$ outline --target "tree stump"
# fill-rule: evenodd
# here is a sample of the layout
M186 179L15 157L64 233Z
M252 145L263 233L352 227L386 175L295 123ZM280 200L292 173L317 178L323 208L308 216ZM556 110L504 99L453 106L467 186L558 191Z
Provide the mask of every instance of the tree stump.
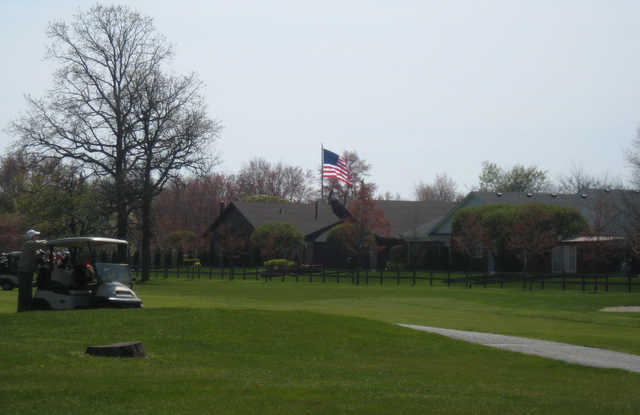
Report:
M85 353L93 356L106 357L148 357L148 356L141 342L137 341L132 341L128 342L121 342L108 345L92 346L88 346Z

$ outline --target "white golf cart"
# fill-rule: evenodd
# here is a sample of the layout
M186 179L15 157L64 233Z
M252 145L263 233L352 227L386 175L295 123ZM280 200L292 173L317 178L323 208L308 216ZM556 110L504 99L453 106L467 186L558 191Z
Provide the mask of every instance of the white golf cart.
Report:
M3 290L12 290L13 288L18 286L18 271L17 273L19 259L22 251L12 251L10 252L4 252L0 254L0 285Z
M32 309L44 309L63 310L83 308L116 307L140 308L144 305L132 289L135 281L128 266L127 241L103 237L71 237L47 241L50 261L48 267L39 269L38 287L32 302Z

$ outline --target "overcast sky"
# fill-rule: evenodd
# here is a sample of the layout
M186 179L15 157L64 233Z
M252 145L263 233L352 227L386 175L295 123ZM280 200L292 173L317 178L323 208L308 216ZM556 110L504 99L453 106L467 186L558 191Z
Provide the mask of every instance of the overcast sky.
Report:
M352 149L373 165L370 180L378 184L379 192L390 191L410 200L417 182L431 182L438 173L447 173L464 193L477 183L483 160L488 160L508 169L515 164L537 165L554 179L576 167L593 174L628 179L630 172L624 156L640 124L640 1L541 1L401 1L346 0L302 1L188 1L120 1L153 18L158 31L174 46L175 56L171 69L178 75L195 71L206 84L205 95L211 117L220 120L225 127L215 148L223 160L217 169L232 174L253 157L319 170L321 144L337 153ZM0 128L25 111L24 93L40 98L51 85L53 66L45 60L47 23L56 20L71 20L78 10L89 7L93 2L62 0L0 0L1 59ZM0 148L4 149L15 139L0 131Z

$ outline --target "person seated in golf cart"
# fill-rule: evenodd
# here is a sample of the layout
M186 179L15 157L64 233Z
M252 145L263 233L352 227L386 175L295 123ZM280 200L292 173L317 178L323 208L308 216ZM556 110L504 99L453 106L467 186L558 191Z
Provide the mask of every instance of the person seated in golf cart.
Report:
M91 263L91 256L88 254L82 254L80 257L79 262L73 269L72 279L76 288L85 290L88 289L95 288L97 282L96 277L95 271Z
M73 284L72 276L73 272L70 262L70 257L68 252L57 251L53 254L53 258L51 262L51 278L54 288L57 287L65 289L71 288Z

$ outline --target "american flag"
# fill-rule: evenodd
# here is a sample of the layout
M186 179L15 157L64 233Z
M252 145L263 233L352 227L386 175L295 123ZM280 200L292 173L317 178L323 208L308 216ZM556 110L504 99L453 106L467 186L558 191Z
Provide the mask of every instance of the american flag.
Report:
M335 178L345 183L350 187L352 184L352 177L351 172L346 163L345 159L337 154L323 148L323 178Z

